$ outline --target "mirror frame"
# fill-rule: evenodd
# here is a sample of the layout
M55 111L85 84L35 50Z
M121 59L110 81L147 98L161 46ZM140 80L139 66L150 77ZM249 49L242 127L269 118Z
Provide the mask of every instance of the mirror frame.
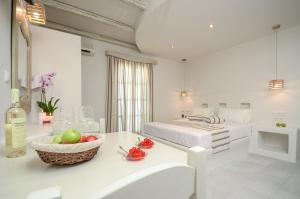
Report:
M26 41L27 49L27 53L26 51L27 56L26 83L26 91L24 95L20 96L20 104L28 114L31 110L32 86L32 54L31 35L30 24L26 15L26 2L23 0L13 0L12 13L12 18L11 39L12 39L11 43L12 47L11 61L12 65L11 72L12 70L11 77L11 87L20 89L20 84L18 76L18 62L19 38L18 40L19 35L19 31L21 31L22 35Z

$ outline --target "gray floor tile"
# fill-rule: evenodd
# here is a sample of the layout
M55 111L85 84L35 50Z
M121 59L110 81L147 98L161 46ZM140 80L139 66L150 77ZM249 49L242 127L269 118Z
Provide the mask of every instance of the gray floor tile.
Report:
M251 154L248 153L248 147L246 144L242 147L237 147L234 149L211 157L208 163L208 176L207 199L300 199L300 164L295 164L282 161L262 156Z
M271 199L300 199L300 195L295 194L282 189L278 189L280 190L276 191L276 193L269 198Z
M264 195L254 191L247 188L241 188L243 189L239 189L239 190L228 197L230 199L267 199L267 196Z
M282 188L288 192L289 192L300 195L300 175L299 173L295 173L291 178L287 180L287 182L283 184Z
M294 165L290 163L286 164L279 162L275 162L277 163L273 163L265 168L264 167L263 173L277 177L287 180L293 176L297 170L297 169Z
M266 196L270 196L275 193L278 188L284 183L282 179L280 178L269 175L263 174L264 173L259 173L252 176L245 185L245 187L249 188L251 190Z
M243 181L243 179L236 175L232 173L226 172L228 173L223 173L222 175L211 177L208 182L208 188L210 188L213 190L217 190L226 195L227 195L234 192L238 189L241 188L245 181Z
M245 157L248 161L253 162L257 164L259 164L263 166L268 166L277 161L277 160L263 156L258 155L254 154L251 154L249 153L245 155Z

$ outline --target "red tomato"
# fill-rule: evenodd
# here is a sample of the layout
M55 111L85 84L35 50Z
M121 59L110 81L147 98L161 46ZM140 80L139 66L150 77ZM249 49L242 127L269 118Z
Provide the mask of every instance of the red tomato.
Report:
M95 136L87 136L86 138L86 142L88 142L92 141L97 140L97 137Z
M136 158L137 157L141 157L145 156L145 152L139 148L135 147L132 147L129 151L128 156L131 157Z
M80 139L79 143L80 141L80 143L85 142L86 142L87 137L85 136L81 136Z
M139 144L142 146L148 147L153 145L153 141L151 139L147 138L146 138Z

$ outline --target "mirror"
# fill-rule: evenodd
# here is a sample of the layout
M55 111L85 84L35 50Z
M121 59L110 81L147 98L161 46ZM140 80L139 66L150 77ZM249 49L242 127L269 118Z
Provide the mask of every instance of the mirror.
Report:
M21 105L28 114L31 110L31 84L32 80L31 61L31 36L30 25L26 15L26 4L24 0L13 0L12 13L12 84L12 88L16 88L20 89L20 101Z

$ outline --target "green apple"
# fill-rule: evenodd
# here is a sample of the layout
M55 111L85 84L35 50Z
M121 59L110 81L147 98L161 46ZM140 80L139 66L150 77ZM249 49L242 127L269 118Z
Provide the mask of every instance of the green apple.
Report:
M281 123L277 122L276 125L276 127L281 127Z
M287 126L286 123L281 123L281 127L285 128Z
M55 136L52 141L53 144L62 144L63 143L62 138L62 134L59 134Z
M70 130L66 130L63 134L62 137L62 141L63 143L67 143L71 144L76 143L80 141L80 136L81 138L80 132L77 132L79 131L72 129L68 129Z

